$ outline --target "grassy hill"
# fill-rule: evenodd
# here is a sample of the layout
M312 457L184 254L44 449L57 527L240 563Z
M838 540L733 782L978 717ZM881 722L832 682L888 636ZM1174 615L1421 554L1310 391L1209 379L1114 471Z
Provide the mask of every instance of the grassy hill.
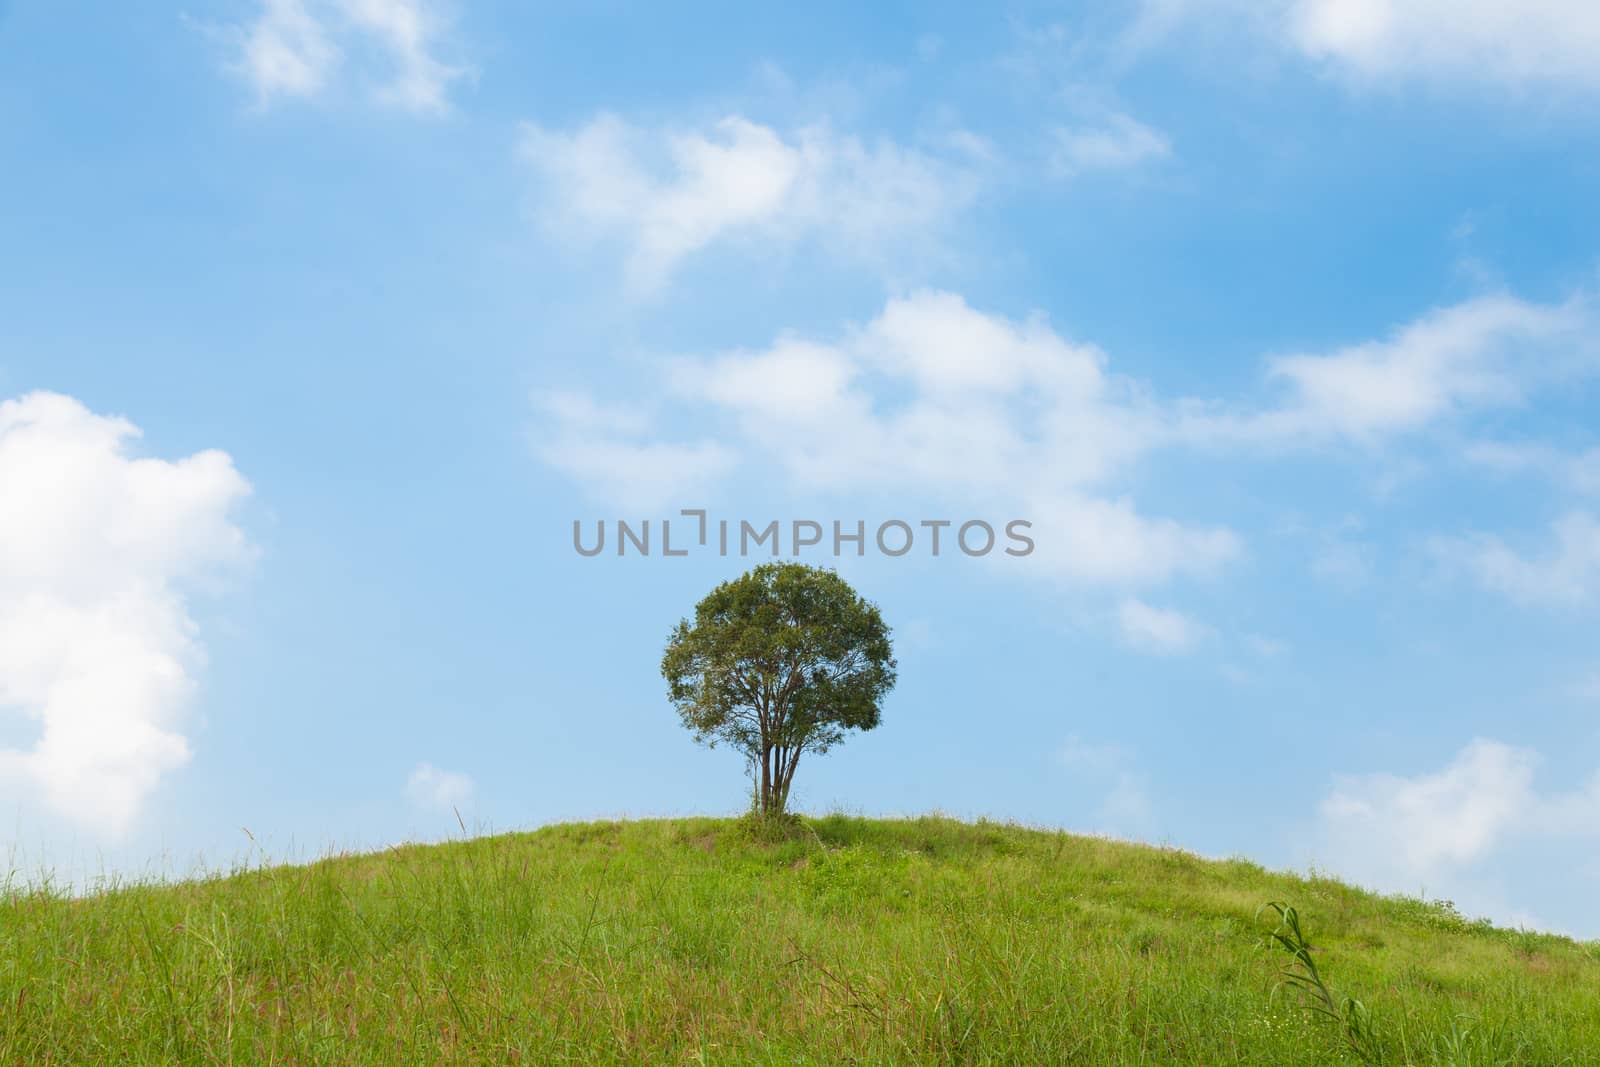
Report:
M0 1063L7 1064L684 1064L1322 1064L1376 1059L1393 1064L1600 1064L1600 946L1470 924L1446 905L1372 896L1331 880L1273 874L1245 861L1209 862L1182 852L987 823L811 819L784 841L763 841L744 822L706 819L585 824L273 868L192 883L122 887L82 899L12 891L0 903ZM1362 1001L1373 1041L1358 1049L1344 1023L1312 1016L1292 989L1273 991L1291 954L1262 944L1277 915L1256 916L1268 899L1294 904L1337 1013L1348 995Z

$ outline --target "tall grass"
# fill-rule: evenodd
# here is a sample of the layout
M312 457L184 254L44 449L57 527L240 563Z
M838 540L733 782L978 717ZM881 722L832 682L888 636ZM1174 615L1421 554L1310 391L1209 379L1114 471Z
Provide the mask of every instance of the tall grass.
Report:
M1448 1031L1435 1034L1426 1042L1427 1034L1411 1035L1402 1032L1398 1045L1385 1041L1364 1002L1349 996L1337 999L1319 972L1296 908L1278 900L1266 903L1257 913L1272 911L1279 917L1276 926L1267 934L1267 945L1287 951L1291 961L1280 969L1280 989L1292 990L1312 1018L1334 1028L1347 1050L1363 1064L1418 1063L1456 1067L1513 1067L1522 1063L1545 1062L1533 1057L1531 1048L1506 1019L1487 1027L1465 1011L1452 1019ZM1535 936L1531 931L1519 930L1510 935L1510 942L1531 958ZM1443 901L1445 913L1454 912L1454 905ZM1492 927L1479 925L1480 932L1495 933ZM1600 1049L1589 1056L1600 1060Z
M829 817L776 829L714 819L582 824L334 859L302 867L260 867L181 885L126 884L83 898L16 888L0 896L0 1064L884 1064L1323 1064L1359 1061L1360 1050L1290 997L1275 995L1288 946L1263 950L1258 902L1294 900L1299 943L1335 1009L1348 991L1369 1011L1384 1064L1590 1064L1600 1046L1600 956L1592 945L1469 923L1436 904L1371 896L1327 879L1272 874L1244 861L1209 862L1181 852L986 823Z
M1312 947L1302 928L1297 908L1283 902L1271 901L1258 910L1258 916L1269 909L1278 915L1277 925L1268 935L1268 943L1289 952L1290 962L1280 969L1280 988L1286 987L1298 994L1303 1005L1312 1016L1334 1026L1351 1052L1365 1064L1379 1064L1384 1059L1380 1041L1367 1008L1361 1001L1349 996L1337 1000L1323 979L1312 954Z

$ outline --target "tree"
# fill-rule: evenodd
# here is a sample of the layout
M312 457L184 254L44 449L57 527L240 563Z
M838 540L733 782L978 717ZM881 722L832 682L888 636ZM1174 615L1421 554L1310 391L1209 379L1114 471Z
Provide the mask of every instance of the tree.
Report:
M673 705L697 741L712 747L723 742L745 754L755 771L757 808L764 815L783 814L801 754L826 752L850 731L875 729L881 719L880 703L896 678L889 631L878 610L833 571L794 563L771 563L718 586L696 606L694 618L681 620L670 635L661 666Z

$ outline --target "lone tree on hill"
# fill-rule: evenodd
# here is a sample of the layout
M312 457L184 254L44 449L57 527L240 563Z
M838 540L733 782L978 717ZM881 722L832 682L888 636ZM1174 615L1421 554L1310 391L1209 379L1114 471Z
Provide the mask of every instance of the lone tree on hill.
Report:
M877 609L833 571L794 563L771 563L718 586L696 606L694 620L680 620L669 639L661 665L672 702L696 740L714 748L720 741L743 752L756 770L756 805L763 815L783 814L801 753L823 753L843 739L848 731L873 729L881 721L880 702L896 680L889 630Z

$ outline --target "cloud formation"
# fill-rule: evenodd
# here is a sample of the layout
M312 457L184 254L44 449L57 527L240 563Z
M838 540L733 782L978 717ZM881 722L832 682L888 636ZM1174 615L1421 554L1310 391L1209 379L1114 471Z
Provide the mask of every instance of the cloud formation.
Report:
M1135 648L1160 653L1175 653L1189 650L1209 632L1205 627L1178 611L1154 607L1134 598L1128 598L1121 603L1118 610L1118 622L1124 639Z
M1438 538L1433 547L1442 557L1463 567L1485 587L1524 605L1576 608L1586 606L1600 599L1600 522L1586 512L1574 511L1552 523L1552 548L1540 556L1523 555L1506 545L1499 537L1483 534L1460 538Z
M1444 769L1407 776L1384 773L1339 777L1319 810L1326 855L1334 861L1335 869L1386 889L1414 891L1420 881L1436 882L1490 859L1502 848L1527 840L1591 841L1600 836L1600 772L1578 791L1545 794L1535 788L1536 752L1479 737L1461 749Z
M1486 80L1515 85L1554 83L1591 89L1600 88L1600 9L1585 0L1522 0L1514 5L1490 0L1296 0L1286 6L1283 25L1290 41L1308 56L1334 63L1359 78Z
M869 144L816 124L786 133L733 114L705 128L640 128L604 113L571 132L554 131L529 123L522 128L521 155L542 186L541 213L549 228L578 241L615 241L623 247L629 284L637 293L658 289L684 259L719 242L791 243L811 237L845 254L873 258L892 240L915 239L976 193L974 177L959 164L886 140Z
M1136 388L1110 374L1100 350L1063 339L1040 315L1017 321L979 311L951 292L921 291L887 301L879 316L834 338L780 337L764 349L669 361L663 371L664 392L687 422L723 431L674 440L647 431L636 419L602 415L602 405L568 395L553 409L547 397L535 438L545 459L574 474L593 467L602 484L631 488L621 473L633 460L706 478L746 461L780 473L800 491L896 493L899 499L990 506L1029 517L1039 535L1032 561L1063 581L1133 584L1213 571L1239 553L1238 539L1224 528L1143 515L1127 497L1105 492L1109 484L1159 437L1160 425Z
M471 778L463 774L437 769L428 762L418 764L408 777L406 788L407 798L417 807L443 812L451 812L470 803L475 787Z
M135 457L129 448L140 432L124 419L96 415L70 397L40 391L0 403L0 714L21 717L38 735L32 746L0 750L0 781L40 794L48 807L95 831L115 834L128 828L161 778L191 758L181 722L201 653L196 625L187 611L185 589L248 563L253 550L230 514L250 489L225 453L210 449L175 461Z
M645 512L696 498L735 467L738 458L730 448L711 440L677 443L649 439L651 422L644 413L624 407L601 405L586 394L569 391L537 391L532 397L537 419L533 432L533 451L540 460L577 481L595 500Z
M1140 32L1169 31L1178 26L1223 19L1240 24L1346 78L1362 83L1426 81L1441 84L1485 84L1523 88L1544 86L1586 92L1600 89L1600 7L1582 0L1368 0L1147 0Z
M240 53L236 61L236 69L250 84L262 103L280 96L309 97L321 91L341 57L340 51L332 42L322 23L310 13L304 0L262 0L261 11L251 25L240 28Z
M262 0L256 19L231 31L238 50L231 68L251 87L262 106L284 97L311 98L325 90L348 56L379 52L390 68L374 90L381 101L413 113L440 113L448 109L448 89L466 70L443 63L433 53L445 21L430 0Z
M1508 475L1532 473L1548 478L1558 486L1581 494L1600 495L1600 447L1593 447L1573 454L1546 444L1530 442L1479 441L1464 449L1464 456L1469 462L1489 470Z
M1532 389L1594 369L1600 338L1592 301L1582 295L1560 303L1543 304L1495 292L1427 312L1381 338L1345 346L1328 353L1294 353L1269 359L1266 376L1286 393L1276 405L1244 414L1189 413L1177 430L1186 440L1240 443L1324 443L1339 440L1370 445L1474 410L1518 405Z
M1053 132L1049 168L1059 176L1068 177L1091 171L1125 169L1168 157L1171 153L1170 142L1164 134L1123 113L1110 113L1100 122L1085 125L1057 127Z
M1591 303L1585 296L1547 305L1496 292L1429 312L1381 337L1319 353L1292 353L1267 360L1264 381L1281 386L1278 397L1254 407L1208 400L1162 401L1140 384L1116 375L1101 349L1063 337L1039 314L1016 320L975 309L956 293L924 289L889 299L876 318L827 338L782 333L766 347L663 362L661 389L671 421L697 429L676 439L639 414L571 393L543 397L535 439L540 456L596 493L626 503L663 503L687 488L699 494L750 461L781 471L798 490L916 492L930 499L997 504L1029 515L1041 534L1033 563L1066 580L1126 586L1215 571L1242 551L1237 535L1225 527L1147 515L1117 486L1138 461L1160 450L1278 453L1303 447L1374 446L1486 409L1518 404L1534 391L1594 370L1600 337ZM1536 598L1538 583L1568 583L1588 596L1586 533L1575 519L1563 527L1563 548L1549 575L1500 551L1486 551L1477 569ZM1318 572L1350 583L1369 565L1352 551L1319 557Z

